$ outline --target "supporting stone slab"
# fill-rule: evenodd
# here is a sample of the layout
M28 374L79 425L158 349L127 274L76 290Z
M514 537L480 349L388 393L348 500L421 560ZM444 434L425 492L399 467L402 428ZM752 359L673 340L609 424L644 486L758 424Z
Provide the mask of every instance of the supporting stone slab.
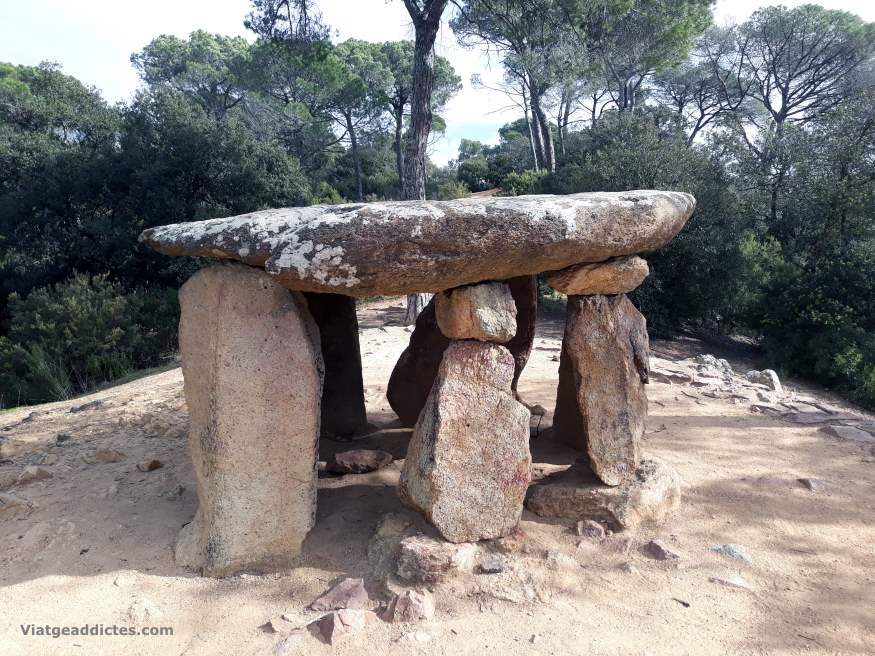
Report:
M557 404L554 416L554 433L557 438L573 446L586 449L593 469L597 476L608 485L619 485L633 474L640 462L640 444L647 412L647 401L644 385L648 379L649 341L646 330L646 321L625 295L612 296L568 296L566 325L560 362Z
M448 337L455 340L474 339L491 342L506 343L514 337L516 329L516 309L509 285L502 283L490 282L456 288L444 291L436 295L435 304L437 323L442 333Z
M544 478L536 485L531 486L526 501L526 507L539 516L598 521L609 524L614 530L634 529L643 523L661 522L679 507L681 499L680 477L670 465L654 459L643 459L632 477L619 486L608 486L599 481L585 465L577 465L563 472Z
M452 542L468 542L505 536L518 524L531 475L531 457L528 446L530 413L511 393L515 360L506 348L491 343L465 340L453 342L445 351L437 377L413 433L399 484L399 496L405 504L423 513L444 538Z
M199 504L194 520L182 529L176 547L176 562L209 575L226 575L242 569L268 569L284 566L299 550L314 522L316 502L316 468L323 372L318 329L301 294L287 290L265 272L239 264L219 264L197 272L180 290L180 340L185 397L191 417L190 444L196 478Z
M365 403L358 326L355 298L337 294L305 293L309 310L319 329L322 355L325 367L325 375L322 402L321 435L328 438L349 436L364 432L368 427Z
M414 426L425 403L437 374L444 351L450 343L450 339L443 334L437 324L435 302L433 298L417 319L409 344L394 367L388 386L387 395L390 405L399 417L404 426ZM513 355L515 366L512 387L515 395L519 378L528 360L534 340L537 315L537 276L522 276L504 281L509 287L517 310L515 336L504 345Z

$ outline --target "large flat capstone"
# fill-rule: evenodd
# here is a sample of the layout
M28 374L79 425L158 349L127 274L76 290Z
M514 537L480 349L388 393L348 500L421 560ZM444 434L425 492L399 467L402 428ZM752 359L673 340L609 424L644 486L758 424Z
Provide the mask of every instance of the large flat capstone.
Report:
M653 251L667 243L682 229L695 207L695 199L687 193L643 190L617 193L587 193L564 196L523 196L512 198L473 198L450 201L414 201L272 209L233 217L150 228L141 234L140 240L163 254L178 256L203 256L237 260L253 266L263 267L289 289L360 296L434 292L486 280L498 280L560 269L579 263L600 262L612 257Z

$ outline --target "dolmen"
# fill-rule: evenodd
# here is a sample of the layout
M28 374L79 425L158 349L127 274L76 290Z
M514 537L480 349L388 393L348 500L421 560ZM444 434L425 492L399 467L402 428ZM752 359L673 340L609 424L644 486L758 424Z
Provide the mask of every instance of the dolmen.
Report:
M640 503L628 512L617 509L618 499L651 498L660 466L642 457L649 352L646 322L626 296L649 275L643 255L665 245L683 228L696 206L692 195L677 192L635 191L631 192L336 205L266 210L228 218L161 226L144 231L139 240L163 254L222 260L197 272L180 288L180 347L186 399L191 416L190 444L200 501L194 519L183 528L176 545L177 562L211 575L286 567L298 553L315 519L319 435L350 436L367 431L355 297L433 292L390 378L387 395L402 424L414 427L398 488L401 501L422 513L448 541L463 542L506 536L518 523L525 504L536 513L566 515L570 503L576 513L608 513L619 529L647 516ZM517 395L517 384L534 342L539 276L568 298L554 425L555 436L586 453L589 483L531 487L530 410Z

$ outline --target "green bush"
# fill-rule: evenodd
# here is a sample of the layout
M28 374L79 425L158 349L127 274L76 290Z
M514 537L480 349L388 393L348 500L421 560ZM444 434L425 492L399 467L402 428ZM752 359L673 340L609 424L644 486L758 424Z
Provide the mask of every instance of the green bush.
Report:
M500 184L501 189L500 196L516 196L530 194L540 193L542 183L547 171L526 170L521 172L510 172L503 178Z
M178 307L172 290L142 290L126 293L121 286L108 280L106 275L91 276L78 274L69 280L57 285L36 289L23 299L13 293L9 302L11 318L7 335L0 340L0 404L7 406L63 399L124 375L135 369L157 364L161 357L175 348Z

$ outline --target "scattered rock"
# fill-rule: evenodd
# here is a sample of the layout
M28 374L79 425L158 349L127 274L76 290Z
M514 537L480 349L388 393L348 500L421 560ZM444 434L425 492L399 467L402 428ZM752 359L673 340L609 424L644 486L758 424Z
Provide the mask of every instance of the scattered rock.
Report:
M296 628L287 635L277 642L274 648L274 654L283 654L290 653L294 650L296 650L299 645L309 634L307 630L303 628Z
M438 375L410 441L398 488L402 502L419 511L434 525L445 539L458 543L501 537L518 525L531 475L531 457L529 449L530 411L513 397L511 387L514 371L514 360L507 348L491 343L466 340L452 342L445 352Z
M717 553L723 556L743 561L747 563L752 563L752 559L744 546L740 544L732 543L710 547L710 551Z
M435 614L435 605L433 596L430 592L423 590L407 590L393 597L382 616L385 621L393 623L405 622L409 623L430 620Z
M605 530L603 526L597 522L592 520L584 520L577 522L575 529L578 536L586 537L594 539L601 539L605 537Z
M56 444L61 445L67 442L72 439L72 434L64 432L59 432L56 436Z
M19 475L16 482L18 486L25 485L34 482L51 478L53 475L51 471L43 467L31 465L25 467Z
M450 289L436 295L436 319L441 332L449 338L455 340L474 339L482 341L504 343L513 338L516 330L516 309L510 289L505 283L489 282Z
M551 274L546 277L547 284L560 292L570 295L611 295L628 293L637 288L649 274L649 267L644 259L636 255L613 258L600 263L575 265Z
M33 510L33 506L29 501L8 493L0 493L0 519L7 520L22 515L28 514Z
M325 641L329 644L333 645L364 629L376 616L372 611L353 609L341 609L330 613L317 620L313 623Z
M113 463L121 461L125 459L125 454L114 449L108 448L102 448L95 451L92 456L93 461L105 463Z
M644 459L631 479L616 487L607 486L597 480L586 465L577 465L563 472L546 477L529 489L526 505L535 514L545 517L562 517L578 520L582 517L605 523L615 529L632 529L646 521L659 522L679 507L681 495L679 476L671 466L652 459Z
M104 400L96 400L89 402L70 408L69 413L78 413L80 412L98 408L104 404Z
M875 442L875 436L854 426L838 425L829 425L819 429L824 433L840 439L866 443Z
M680 558L680 556L661 541L651 540L643 546L642 551L648 556L655 560L661 561L676 560Z
M398 641L409 642L426 643L432 640L431 634L421 630L416 630L403 633Z
M770 368L762 371L753 370L749 371L745 374L745 378L752 383L763 385L776 392L782 395L783 389L780 380L776 372Z
M798 478L797 481L809 490L815 492L823 491L829 487L828 481L816 478Z
M747 590L752 590L752 586L744 578L739 575L734 575L728 578L712 576L708 578L710 582L728 587Z
M504 558L497 554L485 554L480 560L478 567L478 571L482 574L497 574L503 572L505 568L505 563Z
M269 631L283 635L289 635L295 631L300 630L297 624L290 621L286 615L281 615L281 616L273 618L267 623L266 627Z
M152 459L141 462L137 464L137 469L142 472L150 472L164 467L164 463L161 461L156 459Z
M414 582L427 583L434 583L449 575L458 572L469 572L473 569L477 548L475 544L454 544L422 535L417 535L401 539L396 573L403 579Z
M620 568L623 572L636 575L640 574L640 570L631 562L627 562L620 566Z
M345 609L367 609L370 605L370 600L362 578L345 578L310 604L311 610L323 611Z
M656 369L651 366L648 377L649 382L653 382L669 384L688 384L693 381L693 377L689 374L682 372L671 371L662 369Z
M695 357L693 361L700 365L699 370L701 373L715 372L722 377L734 375L734 371L728 361L724 359L716 357L710 354L703 354Z
M381 450L363 449L355 449L334 454L326 463L326 471L337 474L362 474L378 470L392 462L393 458L392 454Z

